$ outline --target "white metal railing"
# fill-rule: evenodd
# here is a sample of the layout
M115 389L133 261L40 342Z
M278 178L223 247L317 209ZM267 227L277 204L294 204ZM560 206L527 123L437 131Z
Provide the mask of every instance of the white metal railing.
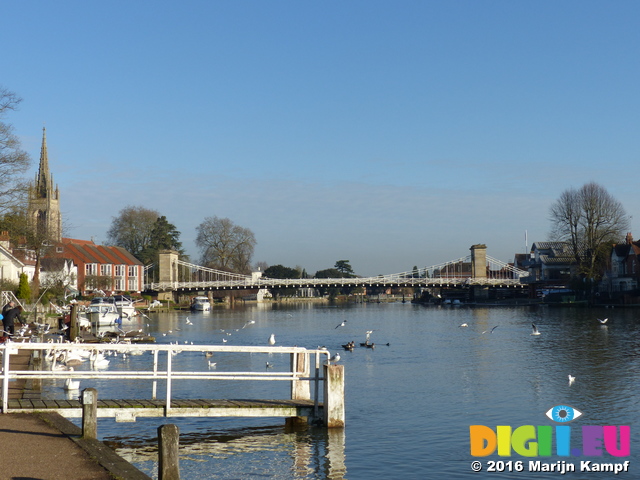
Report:
M316 414L318 410L320 383L324 378L320 376L323 355L330 356L327 350L309 350L301 347L221 346L197 345L172 345L117 343L91 344L77 343L28 343L8 342L0 347L2 358L2 371L0 375L2 382L2 413L8 413L8 402L9 380L16 379L94 379L116 380L135 379L152 381L152 399L156 398L158 380L166 380L166 410L171 409L172 385L173 380L195 379L200 380L249 380L272 381L306 381L314 385L314 401ZM54 356L69 351L101 352L112 351L131 354L149 352L153 354L153 363L150 370L125 371L95 370L10 370L10 356L22 350L38 351L42 354L53 351ZM172 366L172 357L180 352L243 353L278 353L291 355L290 371L267 371L263 372L251 371L228 372L224 371L175 371ZM159 354L166 355L166 368L160 369ZM300 369L297 358L301 354L305 356L304 369ZM315 358L314 373L310 374L312 354Z

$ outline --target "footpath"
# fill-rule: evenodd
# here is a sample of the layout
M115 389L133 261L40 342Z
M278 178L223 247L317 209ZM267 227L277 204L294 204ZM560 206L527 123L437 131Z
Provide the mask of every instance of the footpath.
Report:
M151 480L151 478L117 455L114 451L97 439L82 439L82 429L57 413L0 413L0 480L110 480L114 479L131 480ZM10 398L19 398L26 394L24 381L11 381L9 391ZM17 354L10 357L11 368L28 368L30 355Z

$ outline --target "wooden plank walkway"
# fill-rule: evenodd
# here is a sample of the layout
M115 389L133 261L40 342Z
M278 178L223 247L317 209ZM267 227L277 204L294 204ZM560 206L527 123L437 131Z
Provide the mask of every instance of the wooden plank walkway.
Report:
M314 401L307 400L225 399L221 400L201 399L174 399L167 411L165 400L131 399L97 399L97 417L109 417L114 418L118 421L135 421L135 417L295 417L314 417ZM50 400L31 398L9 399L8 413L56 412L67 418L82 418L82 405L80 400ZM322 404L320 404L318 417L322 417Z

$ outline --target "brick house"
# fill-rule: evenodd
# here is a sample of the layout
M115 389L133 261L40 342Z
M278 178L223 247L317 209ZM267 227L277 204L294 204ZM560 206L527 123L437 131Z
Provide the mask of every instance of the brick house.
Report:
M107 292L141 292L144 284L144 267L142 263L122 247L98 245L91 241L66 238L62 238L61 242L56 248L55 257L72 260L77 268L77 288L81 294L94 290L103 290Z

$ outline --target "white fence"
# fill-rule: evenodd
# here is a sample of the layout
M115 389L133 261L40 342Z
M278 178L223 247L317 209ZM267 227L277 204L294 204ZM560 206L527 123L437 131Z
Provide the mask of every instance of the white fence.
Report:
M158 381L164 380L166 384L165 399L167 412L171 410L172 392L172 383L177 380L232 380L287 381L291 382L291 399L311 399L311 385L313 385L313 398L317 414L321 383L324 379L320 372L330 353L325 350L309 350L298 347L284 347L181 345L114 343L93 344L75 343L26 343L8 342L0 347L2 358L2 413L10 412L8 405L9 381L15 379L95 379L119 381L127 379L146 380L151 381L151 398L156 399ZM37 352L34 357L51 354L58 356L66 352L75 352L82 351L96 354L100 352L112 351L129 355L138 355L146 353L149 357L149 370L132 370L112 371L105 369L79 370L57 370L53 369L29 370L10 370L10 356L25 350ZM291 359L289 371L274 371L268 367L263 371L220 371L216 370L188 371L176 371L172 365L172 358L181 352L220 353L244 353L289 354ZM165 359L160 363L161 356Z

